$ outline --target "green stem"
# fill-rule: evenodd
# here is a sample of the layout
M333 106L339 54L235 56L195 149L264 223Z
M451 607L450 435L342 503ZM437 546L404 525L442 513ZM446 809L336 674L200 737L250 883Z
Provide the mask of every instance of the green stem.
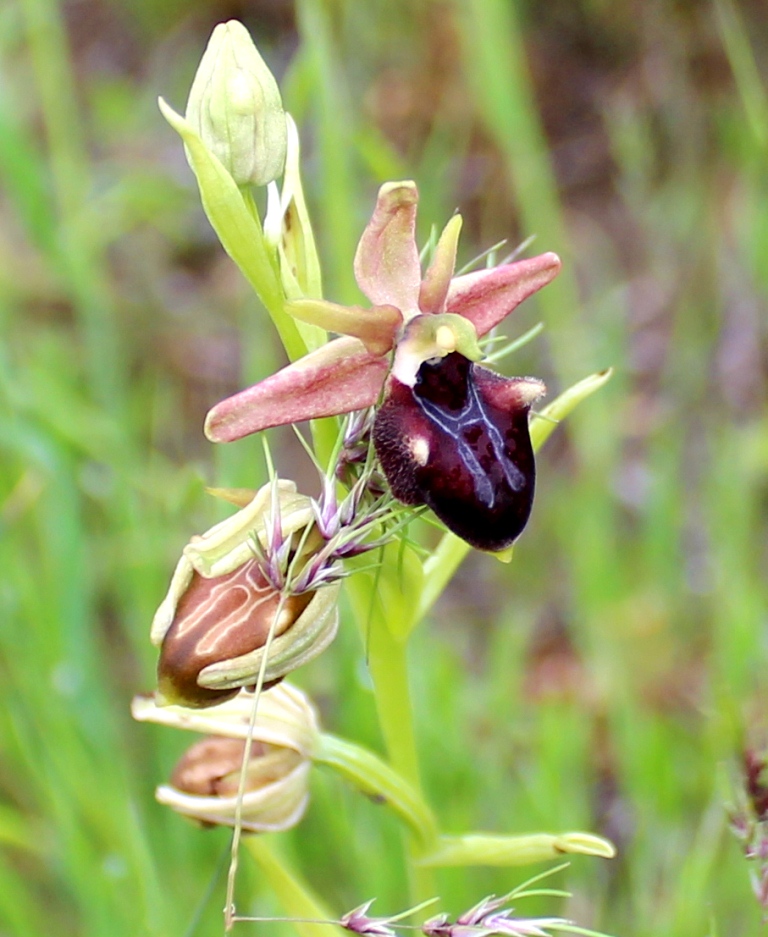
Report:
M420 597L416 621L419 622L431 609L444 590L471 548L466 542L449 532L442 537L437 547L424 565L424 582Z
M407 644L394 638L387 624L387 614L377 593L375 576L365 573L359 573L348 580L348 592L366 648L370 673L372 678L379 722L392 766L421 797L421 785L407 667ZM420 852L412 838L408 846L411 899L414 904L432 897L436 892L432 872L415 864Z
M264 877L286 913L293 918L302 919L293 921L293 925L301 937L337 937L346 931L332 923L335 917L296 872L290 868L273 847L273 841L268 835L246 836L244 844L250 854L259 866ZM316 923L310 923L309 919Z
M370 751L344 739L325 733L321 736L319 748L313 757L314 762L333 768L367 795L379 797L405 821L419 840L424 849L433 849L437 834L436 823L431 811L418 792L387 764Z

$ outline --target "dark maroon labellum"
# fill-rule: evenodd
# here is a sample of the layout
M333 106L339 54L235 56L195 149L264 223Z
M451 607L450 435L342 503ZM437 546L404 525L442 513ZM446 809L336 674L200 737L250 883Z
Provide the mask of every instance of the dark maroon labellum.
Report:
M535 482L535 465L528 424L531 396L531 381L519 378L508 379L476 365L456 351L436 361L427 361L420 366L413 389L391 376L386 397L376 416L373 435L376 450L394 497L409 505L427 504L449 529L477 549L497 552L510 546L523 530L531 511Z

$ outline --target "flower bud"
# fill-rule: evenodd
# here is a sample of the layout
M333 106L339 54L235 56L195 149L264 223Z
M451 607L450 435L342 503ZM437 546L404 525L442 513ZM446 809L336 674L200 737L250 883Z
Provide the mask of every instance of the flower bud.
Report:
M279 90L274 77L261 57L245 27L237 21L232 20L214 29L195 76L187 104L186 117L207 147L225 167L238 185L266 185L281 175L285 166L287 136L286 121Z
M287 829L299 821L307 804L309 768L319 735L315 711L307 697L295 687L282 684L262 694L254 726L240 813L243 829L256 832ZM193 730L214 732L196 743L185 753L173 771L169 784L159 787L156 793L158 801L203 824L235 825L245 740L249 731L253 698L248 694L241 695L203 713L175 706L159 707L149 698L136 698L132 706L134 718Z
M337 598L340 585L337 581L307 594L284 596L269 580L255 550L255 541L285 555L301 547L308 559L313 538L302 536L314 520L310 499L297 494L292 483L278 482L276 492L270 484L261 489L244 509L193 540L186 547L172 579L169 592L155 616L151 638L161 649L158 667L158 694L161 701L199 707L209 706L235 695L240 687L257 683L270 628L273 632L264 677L266 687L318 654L332 641L338 626Z

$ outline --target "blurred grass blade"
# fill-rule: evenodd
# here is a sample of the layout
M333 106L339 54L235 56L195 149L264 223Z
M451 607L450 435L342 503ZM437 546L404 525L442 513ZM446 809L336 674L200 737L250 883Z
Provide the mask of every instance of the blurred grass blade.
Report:
M539 249L558 253L564 261L563 269L557 278L536 296L536 300L547 326L560 378L564 383L573 379L574 373L589 360L582 330L579 326L579 298L572 266L573 251L567 234L548 148L534 98L517 3L506 0L463 0L459 5L464 69L480 117L503 155L505 168L521 213L525 236L536 235Z
M276 896L286 914L298 918L309 918L319 921L331 921L336 918L327 908L280 858L276 850L274 836L270 835L248 836L244 842L245 847L258 864L264 879ZM301 937L336 937L344 931L331 923L312 923L294 922L293 926Z
M763 148L768 147L768 97L759 72L748 33L740 12L733 0L715 0L715 7L718 25L724 48L730 64L749 125L758 144Z

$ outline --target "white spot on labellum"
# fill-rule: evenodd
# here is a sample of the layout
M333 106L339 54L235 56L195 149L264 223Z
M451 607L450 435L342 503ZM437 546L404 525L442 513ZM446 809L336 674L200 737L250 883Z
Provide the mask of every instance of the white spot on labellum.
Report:
M417 464L421 466L425 465L429 456L429 444L427 439L423 437L412 437L408 442L408 446L413 457Z

